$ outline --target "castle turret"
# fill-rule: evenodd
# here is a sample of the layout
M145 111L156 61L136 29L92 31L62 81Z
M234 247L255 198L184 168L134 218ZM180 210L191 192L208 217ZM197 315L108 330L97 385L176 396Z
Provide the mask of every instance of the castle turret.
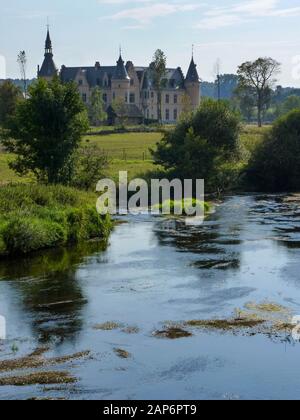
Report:
M114 74L112 78L112 89L113 99L121 98L126 102L128 102L128 98L130 86L130 78L126 69L124 59L123 61L121 53L120 51L120 56L117 62L117 66L116 66Z
M49 28L48 27L47 34L45 45L45 49L44 60L42 65L41 68L38 68L38 76L39 78L43 78L49 81L56 75L57 75L57 69L54 62L53 57L52 42L50 36Z
M192 109L194 110L198 108L200 104L200 79L198 74L197 67L194 61L194 57L193 56L188 70L188 72L185 81L185 86L187 93L189 96L191 100Z

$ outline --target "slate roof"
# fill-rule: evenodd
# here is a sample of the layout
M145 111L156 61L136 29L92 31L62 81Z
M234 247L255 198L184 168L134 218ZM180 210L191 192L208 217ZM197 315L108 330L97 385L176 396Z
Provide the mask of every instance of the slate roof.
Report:
M192 58L188 71L186 78L186 81L191 82L199 82L200 80L198 73L196 64L194 62L194 58Z
M115 71L113 75L113 79L116 80L130 80L130 77L129 77L121 55L120 56L117 62L117 67L116 65Z
M45 57L44 61L38 75L40 77L52 77L57 74L57 69L55 64L53 60L53 55L51 54L46 54Z
M134 104L124 104L122 107L123 110L122 115L114 110L113 105L110 105L108 108L108 112L113 112L117 117L122 116L126 118L143 118L143 115L141 110Z
M129 78L127 70L128 66L124 66L124 62L120 56L117 66L101 66L98 64L92 67L69 67L63 66L61 70L61 79L65 82L74 81L79 71L84 72L89 85L91 88L97 86L106 87L104 82L107 76L108 83L108 87L111 87L111 80L123 80ZM171 69L173 68L167 68L165 78L163 85L167 89L175 90L184 88L185 79L181 68ZM142 89L149 89L154 88L150 69L146 67L135 66L134 68L137 74L140 83L143 82Z
M38 76L41 77L52 77L57 74L58 71L55 64L53 59L52 48L52 44L49 31L48 29L45 44L45 57L42 65L40 70L39 71Z

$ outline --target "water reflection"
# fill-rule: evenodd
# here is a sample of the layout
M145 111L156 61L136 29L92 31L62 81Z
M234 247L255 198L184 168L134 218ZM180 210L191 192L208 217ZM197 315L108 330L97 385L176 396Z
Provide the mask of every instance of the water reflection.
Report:
M73 341L82 328L82 311L87 302L86 298L76 274L79 266L87 258L104 251L107 245L101 242L89 242L77 247L50 250L34 256L6 262L0 262L0 279L8 281L9 286L18 297L19 301L17 311L23 311L31 321L32 327L32 334L40 343L61 342L68 340Z

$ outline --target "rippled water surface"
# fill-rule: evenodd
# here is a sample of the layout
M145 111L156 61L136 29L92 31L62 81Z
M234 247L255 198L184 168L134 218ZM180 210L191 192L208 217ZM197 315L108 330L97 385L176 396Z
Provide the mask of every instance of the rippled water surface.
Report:
M161 219L143 216L130 218L115 228L106 251L100 243L91 243L75 249L53 251L23 260L0 262L0 313L6 317L8 340L0 342L0 360L22 357L43 345L49 348L46 357L57 357L89 350L90 357L69 362L50 369L69 371L78 381L71 385L19 387L0 386L0 398L30 398L34 397L79 399L233 399L300 398L300 382L299 367L300 345L288 337L284 339L258 334L248 335L210 331L193 331L193 336L174 340L154 337L153 332L162 329L166 321L179 322L197 319L230 318L237 308L243 308L247 302L271 301L289 308L294 315L300 315L300 198L280 196L243 196L227 198L206 221L202 226L186 226L180 222L168 224ZM105 322L114 322L120 326L108 332L94 327ZM115 349L127 351L129 358L120 358ZM19 371L0 373L0 377L25 373Z

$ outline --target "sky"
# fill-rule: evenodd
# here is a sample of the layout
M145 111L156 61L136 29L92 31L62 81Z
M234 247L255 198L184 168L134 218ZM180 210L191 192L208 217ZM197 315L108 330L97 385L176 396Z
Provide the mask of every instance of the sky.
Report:
M278 78L278 85L300 87L300 0L116 0L8 0L0 0L0 79L6 67L6 77L18 78L20 74L16 58L19 51L25 50L28 58L27 71L29 77L35 77L38 64L42 65L47 22L48 17L53 45L55 62L59 68L63 65L70 66L83 66L94 65L97 60L103 65L111 65L116 62L121 45L124 61L131 60L138 66L149 65L155 49L160 48L166 53L169 67L181 67L186 73L191 57L193 43L195 59L201 79L211 82L214 78L214 68L216 61L220 60L222 73L235 73L239 64L263 56L271 56L282 64L282 70Z

